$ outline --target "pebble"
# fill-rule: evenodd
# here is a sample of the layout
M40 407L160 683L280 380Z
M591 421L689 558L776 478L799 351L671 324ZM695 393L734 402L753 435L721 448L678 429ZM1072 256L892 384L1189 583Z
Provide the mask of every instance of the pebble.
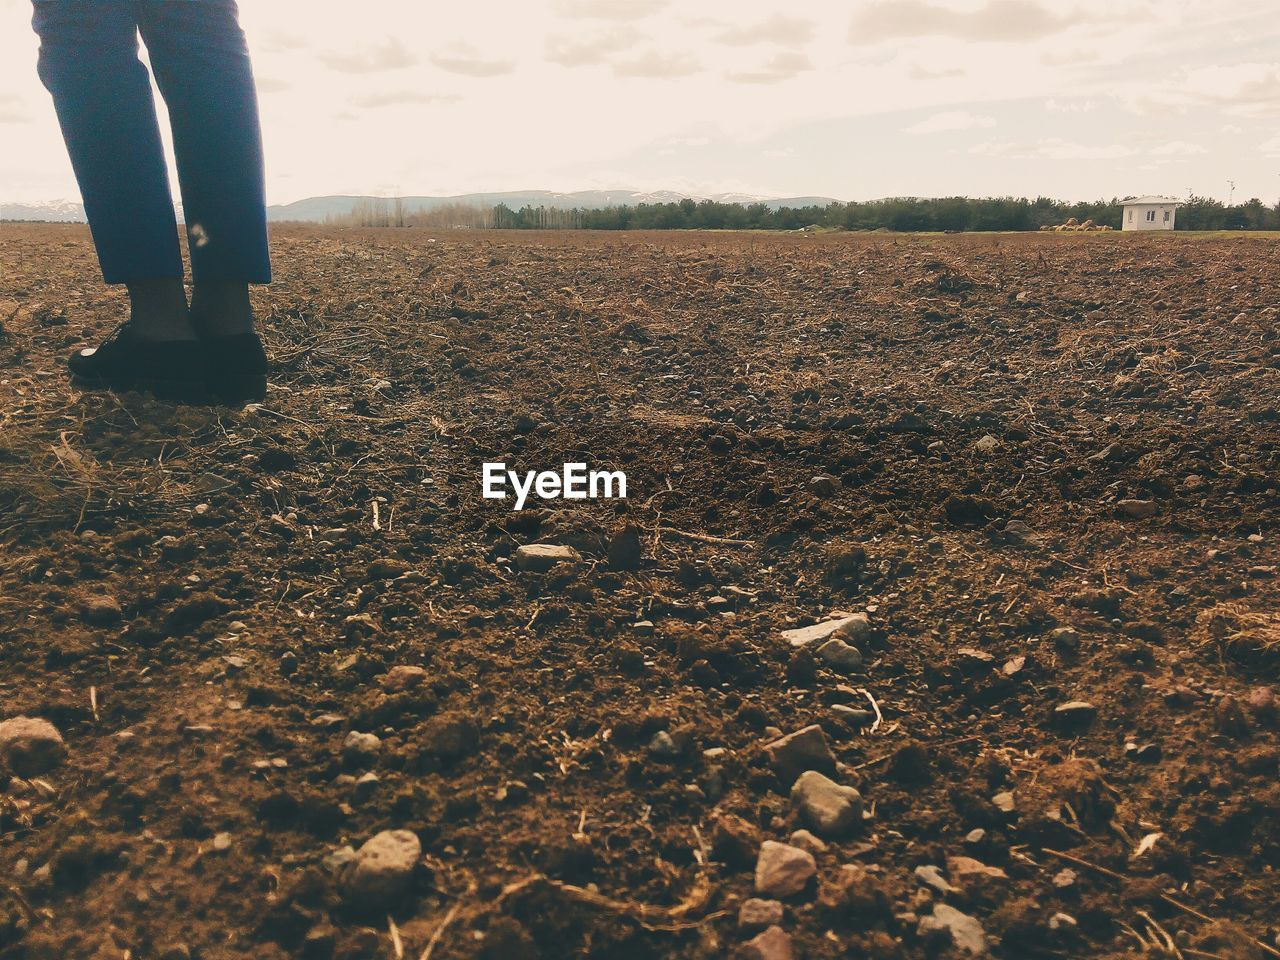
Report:
M84 598L80 605L81 616L85 623L95 626L110 626L120 622L123 615L121 606L116 598L106 595L93 595Z
M400 693L417 687L426 681L429 675L427 670L419 666L409 665L396 665L379 679L379 684L386 693Z
M344 760L350 764L368 764L376 761L381 749L381 739L374 734L355 731L351 731L344 740L342 750Z
M835 759L826 740L824 732L819 725L814 724L777 739L766 745L764 749L772 767L779 776L788 782L792 782L807 770L814 770L823 773L835 773Z
M856 788L836 783L818 771L808 770L796 780L791 790L791 800L809 825L819 836L830 837L844 832L861 820L863 806L861 794Z
M974 445L975 450L981 453L986 454L993 453L1000 445L998 440L994 437L988 434L980 438Z
M1280 709L1275 692L1271 687L1259 686L1250 691L1247 700L1247 707L1259 723L1270 725L1274 725L1280 716Z
M663 761L671 761L677 759L682 755L678 746L667 731L658 731L651 740L648 746L648 753L655 759Z
M518 547L515 553L516 566L522 571L531 572L546 572L557 564L576 561L581 557L573 547L549 544L529 544Z
M860 669L864 662L862 653L856 648L846 643L840 637L832 637L823 643L816 651L819 658L832 668L841 673L851 673Z
M351 789L351 802L355 804L363 804L372 798L381 782L377 775L371 771L365 773L356 780Z
M816 862L812 854L802 849L768 839L761 845L755 870L755 888L757 892L772 898L782 898L801 892L817 871Z
M789 837L790 844L810 852L816 857L821 854L826 852L829 845L813 833L806 829L801 828L792 832Z
M1124 499L1116 502L1116 511L1120 516L1132 519L1145 519L1155 515L1159 511L1154 501L1138 499Z
M1055 707L1053 715L1054 722L1059 728L1069 730L1083 730L1091 726L1097 715L1097 709L1093 704L1086 701L1068 701Z
M19 777L30 778L50 771L66 758L67 749L60 733L52 723L44 719L20 716L0 722L0 753L11 771Z
M743 960L794 960L791 937L779 926L772 926L742 946L740 953Z
M985 864L971 857L954 855L946 857L947 872L951 882L962 889L981 891L996 885L1000 885L1008 881L1008 875L1003 869Z
M213 851L221 853L229 850L233 844L233 834L226 832L219 832L213 837L211 847Z
M750 898L742 902L739 910L738 919L738 926L745 929L755 929L778 925L782 922L784 915L784 908L781 902L776 900L756 898Z
M1055 628L1049 632L1049 638L1057 648L1071 651L1078 650L1081 645L1081 635L1074 628L1067 626Z
M923 938L928 938L934 935L941 934L947 935L958 950L965 951L974 956L988 956L988 947L984 931L978 920L944 903L935 903L932 915L921 918L918 925L918 934Z
M793 647L804 647L817 644L833 636L838 635L847 640L857 641L866 639L871 629L866 613L858 613L845 617L823 621L806 627L784 630L780 635Z
M278 665L281 676L286 677L292 676L297 672L299 663L296 654L291 651L286 651L279 658Z
M348 901L360 905L389 907L404 896L408 889L417 863L421 855L421 845L418 836L411 831L401 829L380 832L368 840L355 854L345 886Z
M1244 709L1240 703L1234 696L1226 695L1219 699L1215 707L1215 723L1219 731L1228 736L1238 738L1248 735L1249 725Z
M871 725L875 719L874 712L867 710L853 707L843 704L834 704L829 708L834 716L852 725L863 727Z
M914 875L920 883L932 889L939 894L946 894L958 891L942 874L938 866L930 864L917 866L914 871Z
M1077 875L1074 870L1068 868L1064 868L1054 875L1052 882L1057 889L1063 890L1071 887L1077 882Z
M986 830L982 828L975 828L968 832L964 838L964 843L971 848L980 848L985 844L988 835Z
M1016 812L1016 803L1013 791L1003 791L992 796L992 803L1000 812L1007 815L1011 815Z
M823 498L831 497L841 489L842 485L839 479L831 475L819 474L810 479L808 486L810 491L816 496Z

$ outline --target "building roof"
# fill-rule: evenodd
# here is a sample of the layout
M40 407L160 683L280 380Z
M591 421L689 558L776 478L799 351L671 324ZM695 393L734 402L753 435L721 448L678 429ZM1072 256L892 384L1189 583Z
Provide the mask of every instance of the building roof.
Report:
M1121 206L1137 205L1168 204L1180 205L1184 202L1173 198L1157 196L1145 196L1122 200Z

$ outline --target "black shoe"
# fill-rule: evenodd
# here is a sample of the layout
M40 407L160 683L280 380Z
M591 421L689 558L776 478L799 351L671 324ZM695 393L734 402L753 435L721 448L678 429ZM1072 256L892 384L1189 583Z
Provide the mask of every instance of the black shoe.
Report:
M210 396L219 402L236 405L252 402L262 402L266 398L269 364L262 341L254 331L230 336L201 337L200 348L204 355L204 376Z
M68 359L73 384L84 389L122 391L135 390L149 393L159 399L180 403L199 403L205 401L205 376L200 347L195 340L156 341L134 337L126 324L122 324L99 346L80 350Z

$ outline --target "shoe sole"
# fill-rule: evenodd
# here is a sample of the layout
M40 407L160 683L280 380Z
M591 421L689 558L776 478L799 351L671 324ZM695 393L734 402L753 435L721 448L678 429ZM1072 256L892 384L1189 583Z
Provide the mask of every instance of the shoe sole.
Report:
M74 386L83 389L93 391L128 392L132 391L146 393L159 400L180 404L193 405L201 405L209 402L209 394L204 381L179 380L163 378L139 378L127 381L109 380L102 380L73 375L71 381Z
M207 381L207 389L210 396L216 402L227 405L243 405L247 403L259 403L265 401L267 392L267 374L248 374L220 375Z

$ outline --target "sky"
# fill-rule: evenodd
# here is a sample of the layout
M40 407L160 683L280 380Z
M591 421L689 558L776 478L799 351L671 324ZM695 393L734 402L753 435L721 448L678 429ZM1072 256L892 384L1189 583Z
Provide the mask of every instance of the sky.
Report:
M1143 194L1228 196L1280 199L1280 23L1275 0L506 0L446 4L405 0L239 0L259 87L266 150L268 199L276 204L322 194L447 195L479 191L620 189L868 199L886 196L1039 195L1076 200ZM38 41L29 28L30 0L0 0L0 201L29 202L78 197L48 96L34 74Z

